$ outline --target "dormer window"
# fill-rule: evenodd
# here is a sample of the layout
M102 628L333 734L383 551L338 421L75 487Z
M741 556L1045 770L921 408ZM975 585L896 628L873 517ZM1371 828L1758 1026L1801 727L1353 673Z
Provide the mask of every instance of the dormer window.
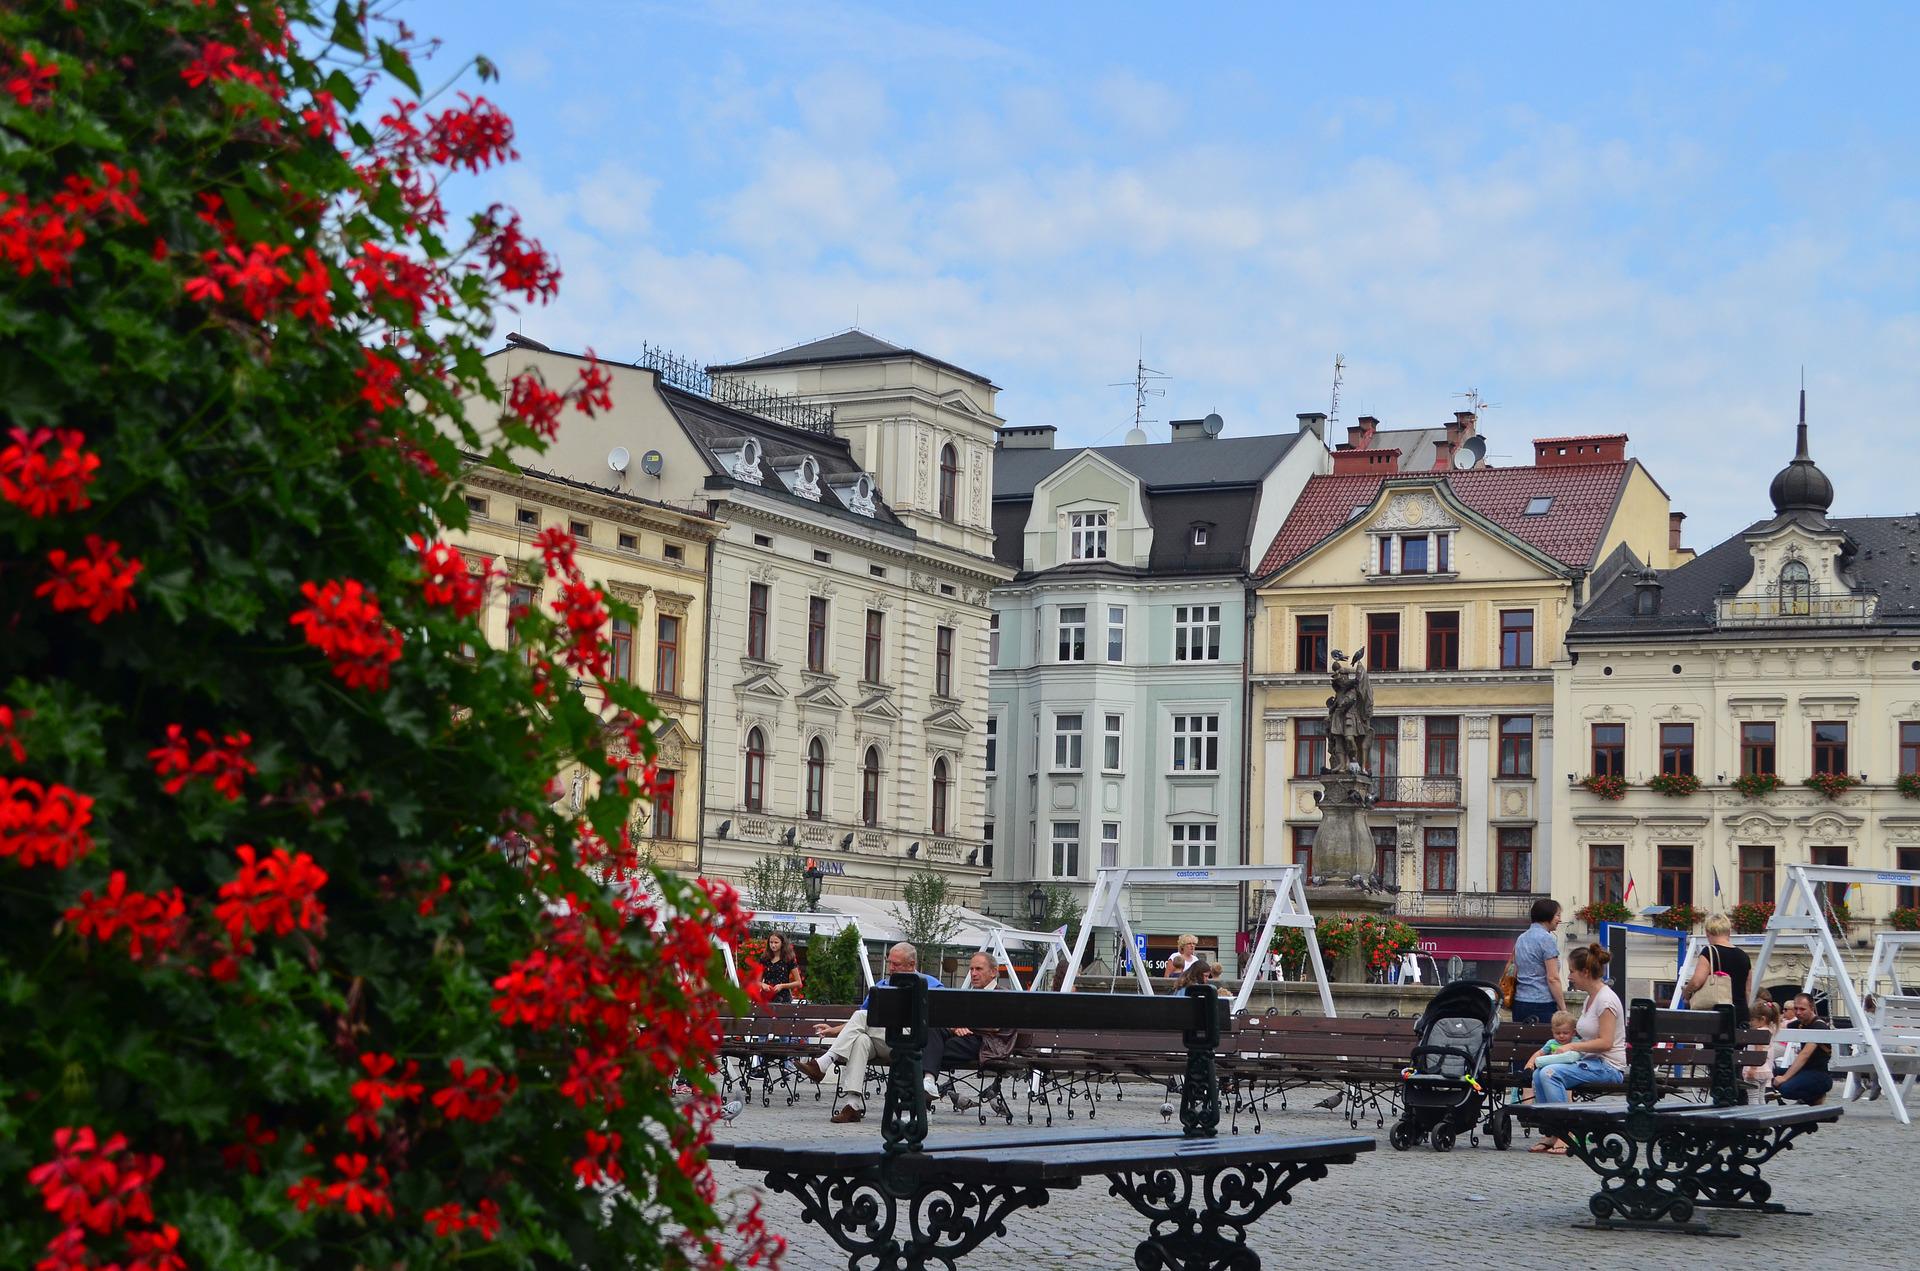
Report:
M1070 558L1074 561L1107 559L1108 511L1069 513L1070 537Z
M1812 612L1813 587L1809 568L1804 562L1797 560L1788 560L1781 569L1778 582L1780 611L1783 615L1806 615Z
M788 471L788 483L793 493L800 497L816 501L820 499L820 469L816 460L809 455L801 459L797 466Z
M1203 547L1208 545L1210 536L1208 528L1204 526L1193 526L1191 534L1191 542L1194 547Z
M759 466L763 448L756 439L746 437L735 452L722 452L724 464L730 476L737 480L757 485L762 483L763 477Z

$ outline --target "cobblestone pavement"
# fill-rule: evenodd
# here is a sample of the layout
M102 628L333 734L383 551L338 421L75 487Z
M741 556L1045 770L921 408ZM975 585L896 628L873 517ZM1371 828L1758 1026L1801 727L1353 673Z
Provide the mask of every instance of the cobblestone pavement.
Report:
M1378 1138L1378 1149L1295 1191L1293 1204L1275 1208L1249 1235L1265 1266L1475 1268L1546 1265L1651 1268L1707 1265L1888 1268L1920 1266L1920 1125L1901 1127L1883 1102L1847 1104L1843 1120L1803 1139L1766 1168L1776 1200L1815 1217L1703 1211L1714 1229L1741 1233L1741 1240L1701 1239L1679 1234L1572 1230L1594 1188L1594 1175L1578 1160L1526 1154L1522 1137L1506 1153L1462 1142L1452 1153L1438 1154L1425 1145L1396 1154L1369 1117L1358 1132ZM1146 1224L1098 1178L1073 1191L1056 1192L1044 1208L1014 1214L1005 1237L988 1242L961 1267L1098 1270L1129 1268ZM752 1104L720 1137L743 1142L838 1138L878 1143L878 1100L864 1123L828 1125L829 1104L807 1095L793 1108ZM769 1225L789 1238L788 1271L843 1271L846 1258L818 1228L803 1224L790 1196L763 1194ZM1267 1114L1265 1131L1309 1136L1350 1133L1343 1114L1313 1107L1322 1091L1290 1094L1288 1111ZM1160 1092L1143 1084L1100 1104L1096 1125L1160 1126ZM1008 1126L943 1109L932 1118L936 1135L1007 1133ZM760 1194L760 1176L717 1163L722 1192ZM1016 1104L1015 1133L1027 1132L1022 1107Z

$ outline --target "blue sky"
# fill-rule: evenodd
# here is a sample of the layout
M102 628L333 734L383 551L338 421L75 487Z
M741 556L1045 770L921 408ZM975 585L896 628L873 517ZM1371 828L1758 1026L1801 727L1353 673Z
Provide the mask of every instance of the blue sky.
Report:
M858 325L990 376L1010 424L1054 423L1065 442L1116 442L1129 424L1135 353L1171 376L1159 419L1221 412L1232 435L1292 428L1296 411L1327 409L1334 354L1347 358L1342 419L1371 412L1391 428L1443 422L1471 386L1493 405L1481 421L1495 462L1525 463L1533 436L1625 430L1704 548L1766 513L1765 483L1791 453L1796 387L1805 364L1816 457L1837 483L1836 515L1912 513L1920 422L1920 6L1621 5L1543 17L1538 6L632 4L437 0L401 10L418 29L446 39L438 70L475 51L499 63L503 80L484 89L516 118L522 163L459 185L458 200L512 203L562 261L560 301L504 322L552 344L632 357L644 340L708 361L739 358Z

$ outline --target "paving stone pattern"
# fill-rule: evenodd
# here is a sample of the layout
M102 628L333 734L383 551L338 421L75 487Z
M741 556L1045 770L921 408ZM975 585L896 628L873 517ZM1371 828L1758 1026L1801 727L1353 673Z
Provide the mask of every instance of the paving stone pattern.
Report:
M1701 1211L1715 1229L1741 1233L1739 1241L1662 1233L1578 1231L1596 1177L1577 1160L1529 1154L1525 1137L1501 1153L1487 1141L1438 1154L1425 1145L1395 1153L1369 1118L1360 1130L1379 1139L1378 1150L1295 1191L1293 1205L1275 1208L1249 1236L1267 1268L1413 1267L1430 1269L1538 1266L1759 1268L1772 1266L1914 1268L1920 1257L1920 1126L1901 1127L1882 1102L1847 1103L1843 1120L1801 1140L1766 1169L1776 1200L1812 1216ZM990 1242L960 1265L982 1271L1129 1268L1147 1223L1095 1178L1076 1191L1056 1192L1046 1206L1011 1217L1007 1236ZM720 1137L742 1141L776 1141L833 1137L878 1142L877 1103L862 1124L832 1126L827 1101L814 1102L810 1091L795 1107L751 1105ZM787 1271L844 1271L846 1257L816 1228L802 1223L790 1196L763 1194L768 1223L790 1239ZM1312 1107L1322 1091L1291 1093L1288 1111L1267 1114L1267 1132L1310 1134L1348 1133L1344 1115ZM1143 1084L1100 1104L1096 1125L1159 1126L1160 1092ZM1003 1121L980 1127L974 1117L942 1108L932 1119L935 1134L1008 1133ZM759 1191L760 1175L717 1164L722 1192ZM1027 1129L1016 1108L1015 1132ZM1920 1112L1920 1093L1908 1105Z

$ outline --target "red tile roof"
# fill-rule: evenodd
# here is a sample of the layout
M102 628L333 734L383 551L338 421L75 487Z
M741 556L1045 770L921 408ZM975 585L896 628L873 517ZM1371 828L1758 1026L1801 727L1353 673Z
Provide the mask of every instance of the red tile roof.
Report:
M1311 478L1263 558L1257 575L1264 576L1299 558L1347 522L1355 507L1371 505L1383 481L1400 477L1430 477L1444 480L1458 501L1523 541L1566 565L1590 568L1635 460L1621 462L1477 469L1430 473L1318 475ZM1523 515L1531 499L1551 496L1554 502L1545 514Z

